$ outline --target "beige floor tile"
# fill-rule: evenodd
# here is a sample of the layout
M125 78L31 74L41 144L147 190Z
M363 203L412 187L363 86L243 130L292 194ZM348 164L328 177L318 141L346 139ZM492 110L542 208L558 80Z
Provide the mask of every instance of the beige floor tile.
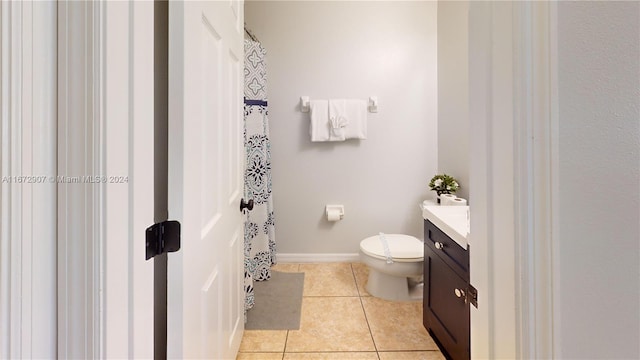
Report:
M355 277L358 290L361 296L370 296L365 287L367 282L369 272L368 268L365 264L361 263L353 263L352 266Z
M413 351L411 352L379 352L380 360L445 360L445 358L440 351Z
M284 360L378 360L377 352L317 352L313 353L284 353Z
M422 324L422 302L394 302L372 297L363 297L362 300L369 325L378 351L391 351L395 350L399 351L416 350L438 350L437 346L433 341L428 333Z
M270 353L266 352L268 353L239 353L237 357L236 356L236 360L282 360L283 358L283 353Z
M352 351L376 351L374 346L359 298L355 297L303 297L300 330L290 330L288 335L285 352Z
M322 264L300 264L299 271L305 273L303 296L358 296L355 280L350 263L326 263Z
M275 271L284 272L299 272L298 267L299 269L299 264L295 263L279 263L277 264L272 266L271 269Z
M284 352L284 349L287 336L287 330L245 330L240 347L240 352Z

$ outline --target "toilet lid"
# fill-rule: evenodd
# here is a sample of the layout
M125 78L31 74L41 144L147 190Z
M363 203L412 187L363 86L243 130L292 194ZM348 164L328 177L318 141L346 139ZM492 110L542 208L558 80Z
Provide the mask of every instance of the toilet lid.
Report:
M423 242L413 236L398 234L384 234L386 239L391 257L395 259L411 259L422 260L424 257L424 246ZM385 259L386 258L383 245L379 235L377 235L365 239L361 241L360 246L361 251L366 254L373 257Z

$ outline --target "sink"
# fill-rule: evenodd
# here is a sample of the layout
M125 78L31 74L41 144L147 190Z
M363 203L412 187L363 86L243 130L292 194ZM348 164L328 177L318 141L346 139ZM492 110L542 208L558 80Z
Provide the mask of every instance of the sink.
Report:
M430 221L458 244L465 250L468 248L468 238L470 225L469 222L468 212L469 206L423 206L423 218Z

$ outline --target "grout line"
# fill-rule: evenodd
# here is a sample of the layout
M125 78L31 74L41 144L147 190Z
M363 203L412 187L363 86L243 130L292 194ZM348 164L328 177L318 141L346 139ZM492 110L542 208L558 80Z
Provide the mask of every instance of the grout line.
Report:
M360 289L358 285L359 285L358 282L356 274L355 276L355 271L353 267L353 263L350 264L352 272L352 273L356 287L357 292L359 297L362 297L362 294L360 293Z
M358 296L359 301L360 301L364 316L365 316L365 321L366 321L370 336L378 359L380 359L380 357L375 340L373 336L370 324L367 315L362 299L362 296ZM353 268L353 264L350 264L352 272L352 274L356 283L356 288L357 286L357 282L354 269ZM359 290L358 288L358 293L360 294Z
M362 297L358 295L307 295L302 297L309 298L320 298L318 297L327 298L325 297L339 298L346 297L344 298Z
M325 351L317 350L305 350L303 351L296 351L288 352L288 354L312 353L315 354L336 353L372 353L376 351L368 350L329 350Z
M285 337L285 342L282 355L282 360L284 360L284 358L286 351L288 339L288 337L290 330L287 330L286 339Z

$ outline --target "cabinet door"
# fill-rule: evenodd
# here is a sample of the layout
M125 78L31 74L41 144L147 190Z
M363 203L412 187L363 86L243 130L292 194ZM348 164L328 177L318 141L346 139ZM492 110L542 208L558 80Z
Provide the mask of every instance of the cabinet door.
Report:
M436 254L429 247L425 247L425 292L423 301L424 313L424 324L452 359L470 359L469 344L470 330L469 305L466 301L467 281L458 275Z
M468 244L466 249L462 247L436 226L428 220L424 220L424 241L425 245L429 245L433 251L437 254L455 271L466 280L469 281L469 259ZM438 242L441 248L435 248Z

